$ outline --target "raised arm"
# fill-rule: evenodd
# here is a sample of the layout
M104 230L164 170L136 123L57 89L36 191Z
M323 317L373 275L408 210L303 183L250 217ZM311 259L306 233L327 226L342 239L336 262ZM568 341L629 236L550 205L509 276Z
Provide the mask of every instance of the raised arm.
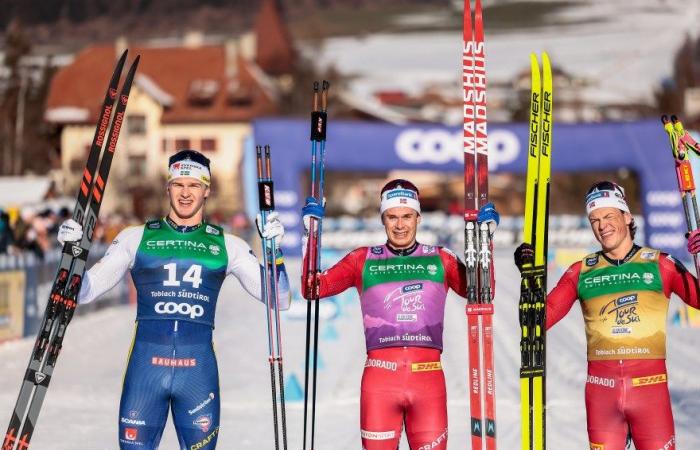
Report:
M578 293L577 286L581 265L580 261L570 266L558 282L554 289L548 294L546 302L546 328L549 329L566 315L570 310L574 303L578 298Z
M682 263L668 254L662 253L659 260L659 265L661 272L663 283L664 293L668 298L672 292L679 296L683 302L696 309L700 309L700 296L699 292L698 281L694 275L688 271Z
M228 257L227 273L236 277L247 292L255 298L262 302L261 287L263 269L249 245L241 239L229 234L225 234L225 240ZM276 261L279 299L279 309L284 310L289 308L291 296L288 278L282 255L280 253Z
M317 275L317 279L319 294L319 298L329 297L341 293L354 285L361 294L362 286L362 270L366 257L367 247L361 247L351 252L329 269ZM304 258L302 276L302 287L306 283L311 282L310 275L306 273L306 261ZM302 288L302 295L307 291Z
M103 257L85 273L78 298L78 304L86 304L91 302L114 287L121 280L125 274L133 265L135 257L143 232L143 226L125 228L116 237Z

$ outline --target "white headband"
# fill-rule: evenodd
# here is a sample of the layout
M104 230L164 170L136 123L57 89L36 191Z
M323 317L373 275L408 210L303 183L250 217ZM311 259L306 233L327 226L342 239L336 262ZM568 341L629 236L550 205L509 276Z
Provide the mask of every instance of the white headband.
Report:
M209 169L205 166L192 160L186 159L187 160L178 161L169 166L168 183L174 179L184 177L189 177L194 178L208 186L210 185L210 181L211 175Z
M416 192L408 189L396 188L384 192L381 196L380 213L384 213L387 209L395 207L407 207L413 209L419 213L421 212L420 205Z
M628 213L630 213L629 207L621 193L616 190L600 190L592 192L586 196L586 211L588 215L593 211L600 208L609 207L616 208Z

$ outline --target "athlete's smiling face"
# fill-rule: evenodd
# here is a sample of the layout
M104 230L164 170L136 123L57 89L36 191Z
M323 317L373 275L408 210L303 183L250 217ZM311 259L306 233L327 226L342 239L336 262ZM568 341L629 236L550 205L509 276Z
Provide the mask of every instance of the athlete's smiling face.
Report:
M402 249L407 248L413 245L416 239L417 229L421 219L417 211L411 208L401 206L387 209L382 215L382 222L385 228L389 244L396 249Z
M603 252L614 258L620 259L625 256L633 244L629 229L632 219L631 214L624 212L619 209L612 207L597 208L589 214L588 218L593 232L596 238L601 245Z
M171 206L170 217L179 225L186 225L190 226L200 224L203 218L203 206L210 192L210 188L195 178L183 177L172 180L168 185L167 189Z

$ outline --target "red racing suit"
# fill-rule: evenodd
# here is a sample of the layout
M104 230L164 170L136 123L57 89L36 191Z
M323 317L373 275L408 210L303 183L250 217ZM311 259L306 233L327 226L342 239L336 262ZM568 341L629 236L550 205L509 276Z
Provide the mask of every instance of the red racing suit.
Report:
M393 250L388 245L359 248L351 252L335 265L318 276L319 298L336 295L354 286L360 295L368 354L362 379L361 392L361 429L362 445L365 450L397 450L404 423L409 444L413 450L445 450L447 446L447 415L445 382L440 360L445 299L449 288L462 296L466 295L466 271L462 262L451 252L442 247L417 244L406 250ZM306 284L308 278L306 272L302 276L302 285Z
M566 315L576 300L580 300L585 320L588 345L588 374L585 392L590 450L624 450L629 432L637 450L675 450L674 425L668 388L665 361L665 337L668 300L673 292L692 308L700 308L697 280L682 264L669 255L652 249L635 246L623 260L610 260L601 253L592 254L569 267L547 298L546 308L547 328L551 327Z

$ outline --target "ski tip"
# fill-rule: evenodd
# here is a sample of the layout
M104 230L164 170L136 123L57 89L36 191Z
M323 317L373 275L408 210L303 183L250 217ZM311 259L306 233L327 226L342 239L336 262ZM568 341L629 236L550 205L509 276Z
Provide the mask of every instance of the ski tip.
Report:
M323 80L322 85L322 90L328 90L330 86L330 82L326 80Z
M118 60L120 62L117 64L123 64L125 61L127 57L128 53L128 49L125 49L122 53Z
M314 81L313 85L313 89L315 93L318 92L319 88L319 83L318 81Z
M662 114L660 120L661 118L661 121L664 125L670 121L669 116L665 114Z
M679 120L677 116L675 115L671 115L671 122L675 124L675 123L679 122Z

